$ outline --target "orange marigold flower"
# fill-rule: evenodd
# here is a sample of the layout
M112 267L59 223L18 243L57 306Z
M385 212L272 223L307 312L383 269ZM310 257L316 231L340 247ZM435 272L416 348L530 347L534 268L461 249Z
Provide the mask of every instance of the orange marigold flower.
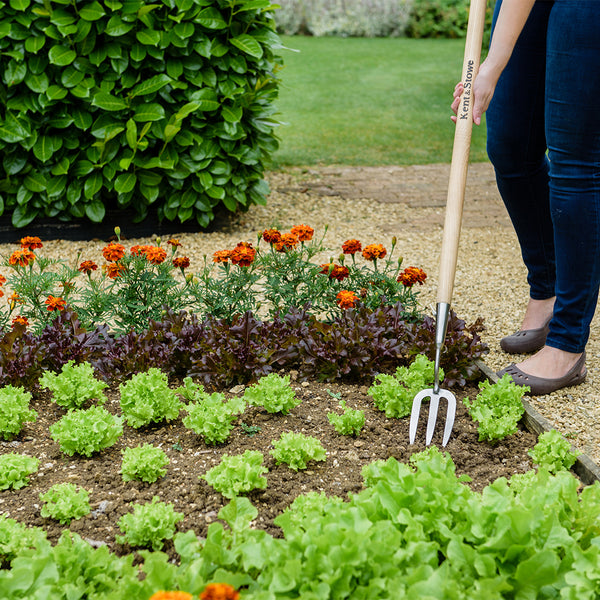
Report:
M155 593L151 596L149 600L193 600L193 597L191 593L180 591L160 591Z
M338 304L342 309L353 308L355 305L358 298L353 291L343 290L336 295L336 299Z
M167 244L172 246L174 248L180 247L183 245L178 241L180 240L176 239L172 238L174 239L169 239L167 242Z
M421 269L417 267L408 267L401 272L397 279L397 281L407 287L411 287L417 283L421 285L423 284L427 277L426 273Z
M267 229L262 232L262 237L265 241L270 244L275 244L281 240L281 233L276 229L270 228L272 229Z
M0 291L0 298L4 296L4 292L1 288Z
M18 265L24 267L28 266L30 262L33 262L36 258L34 253L30 250L26 248L22 248L24 249L17 250L13 252L9 259L9 265Z
M125 251L124 246L120 244L115 242L111 242L103 249L102 253L104 258L109 262L114 262L119 260L124 257Z
M35 236L26 236L21 239L20 243L22 248L25 248L30 250L34 250L38 248L42 248L43 246L40 238Z
M48 311L52 311L56 310L61 311L65 309L66 305L66 301L62 298L49 295L45 302Z
M149 245L135 245L130 248L130 253L135 256L146 255L147 251L153 246Z
M0 286L4 285L6 282L6 278L4 276L0 275Z
M221 250L214 253L213 254L213 262L218 263L224 263L228 262L231 258L231 251L229 250Z
M144 253L148 261L153 264L158 265L164 262L166 258L167 254L165 250L158 246L151 246L146 248Z
M355 239L349 239L342 244L342 250L344 254L348 254L353 255L361 251L362 249L362 245L360 241Z
M19 296L16 292L13 292L7 299L10 305L11 309L12 310L17 303L21 302L21 298Z
M232 263L241 267L247 267L251 265L255 259L256 251L251 244L244 242L240 242L231 252L231 261Z
M239 592L234 589L231 585L224 583L214 583L208 585L200 595L200 600L239 600L240 596Z
M109 278L114 279L120 276L121 272L125 270L125 266L118 263L112 262L102 266L102 268L105 273Z
M277 251L282 252L292 249L296 247L299 241L297 236L291 233L283 233L279 241L274 243L274 246Z
M314 233L314 229L308 226L303 224L292 227L290 231L292 234L297 236L300 242L309 241L312 239Z
M20 315L17 315L12 321L12 326L21 325L26 327L30 324L29 323L27 318Z
M172 262L174 266L181 269L185 269L189 267L190 265L190 259L187 257L176 257L178 258L174 258Z
M89 260L86 260L81 263L78 268L79 271L88 275L89 275L94 271L98 269L98 265L93 261Z
M362 256L367 260L373 261L380 258L384 258L386 256L387 252L383 245L379 244L370 244L364 248L362 252Z
M338 265L333 263L326 264L320 265L322 269L321 274L329 275L329 279L337 279L338 281L342 281L349 276L349 270L347 267Z

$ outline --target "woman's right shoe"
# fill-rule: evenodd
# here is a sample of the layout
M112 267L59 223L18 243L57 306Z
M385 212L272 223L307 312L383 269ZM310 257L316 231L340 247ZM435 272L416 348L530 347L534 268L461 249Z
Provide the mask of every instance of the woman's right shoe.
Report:
M542 348L545 344L547 336L549 332L549 328L550 318L542 328L524 330L520 330L512 334L501 339L500 344L503 351L512 354L532 353Z

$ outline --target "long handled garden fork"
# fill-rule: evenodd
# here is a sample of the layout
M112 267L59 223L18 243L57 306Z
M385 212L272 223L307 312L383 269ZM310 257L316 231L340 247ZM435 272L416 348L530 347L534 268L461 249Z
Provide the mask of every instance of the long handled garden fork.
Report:
M479 67L486 6L486 0L471 0L462 75L464 91L460 99L455 132L447 200L444 230L441 252L436 319L434 378L433 388L423 390L415 396L412 408L409 433L410 444L415 442L422 400L430 398L429 414L426 435L426 446L431 443L436 424L440 399L445 398L448 404L443 440L443 447L447 444L451 434L455 418L456 406L456 399L452 393L440 388L439 373L441 354L446 334L455 275L467 173L472 129L473 94L473 83Z

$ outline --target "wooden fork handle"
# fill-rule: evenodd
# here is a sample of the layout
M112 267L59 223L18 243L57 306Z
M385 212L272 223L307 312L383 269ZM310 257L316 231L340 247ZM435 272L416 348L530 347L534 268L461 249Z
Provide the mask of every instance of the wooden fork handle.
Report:
M443 237L440 261L438 292L438 302L451 303L455 276L469 157L473 120L473 83L479 69L486 8L486 0L471 0L463 64L462 79L464 90L460 100L455 131L447 199Z

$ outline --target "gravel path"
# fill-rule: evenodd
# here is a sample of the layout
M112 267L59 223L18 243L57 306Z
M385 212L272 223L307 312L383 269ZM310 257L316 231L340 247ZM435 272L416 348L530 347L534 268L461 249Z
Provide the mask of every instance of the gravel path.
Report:
M269 178L273 191L266 207L252 207L249 212L232 218L216 232L177 235L185 253L192 261L192 270L201 268L203 256L241 241L255 241L257 232L272 225L285 231L295 224L305 223L315 228L317 235L328 225L325 245L337 248L348 238L358 238L364 243L383 243L389 250L392 236L398 239L397 253L404 257L404 266L420 266L430 276L421 290L420 300L426 311L434 314L439 257L448 173L448 165L430 165L421 167L395 167L375 168L329 167L291 170L271 173ZM484 361L496 371L519 357L509 357L500 350L498 342L501 337L519 328L528 295L518 244L496 190L490 165L476 163L470 167L452 308L469 323L481 316L487 325L483 336L491 351ZM588 377L583 385L532 399L533 406L596 463L600 463L600 392L595 388L600 379L600 329L597 316L592 326L592 333L588 346ZM102 241L79 242L45 241L43 255L72 258L81 252L81 259L101 259ZM0 245L0 255L6 256L15 248L11 245ZM127 233L127 223L119 223L125 237ZM147 240L128 240L128 243L149 243Z

